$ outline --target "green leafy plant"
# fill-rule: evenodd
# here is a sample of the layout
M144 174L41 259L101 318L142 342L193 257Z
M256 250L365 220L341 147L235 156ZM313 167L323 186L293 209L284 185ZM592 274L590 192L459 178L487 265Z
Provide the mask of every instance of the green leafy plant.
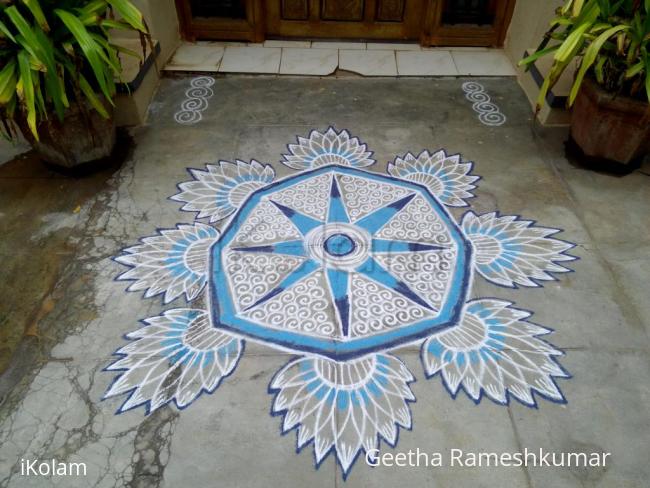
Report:
M114 44L109 37L109 32L114 29L137 31L140 35L144 51L147 31L142 14L129 0L0 0L0 116L2 133L11 138L15 132L11 123L19 117L26 121L33 136L38 140L38 123L54 115L62 121L70 104L87 100L92 108L108 119L109 113L104 103L112 104L116 91L116 78L120 80L121 68L118 52L139 56L139 54Z
M536 52L520 61L520 65L530 66L540 57L553 54L553 63L542 85L537 102L537 110L541 107L549 90L555 85L564 71L573 61L578 60L577 72L567 102L570 107L574 102L585 76L590 76L607 91L650 101L650 0L568 0L564 6L557 9L556 15Z

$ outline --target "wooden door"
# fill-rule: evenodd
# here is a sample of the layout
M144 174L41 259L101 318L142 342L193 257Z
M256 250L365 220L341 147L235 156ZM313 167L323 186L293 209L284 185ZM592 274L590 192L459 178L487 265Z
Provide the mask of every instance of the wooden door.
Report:
M312 39L325 38L366 40L419 40L422 45L449 46L502 46L516 0L176 0L183 37L190 40L202 39L262 41L266 38L299 38Z
M192 41L199 39L227 40L260 42L264 40L263 0L175 0L182 34L183 38Z
M302 38L372 39L400 40L419 39L422 16L427 3L420 0L268 0L266 4L266 37L287 38L295 37Z
M432 46L502 46L514 8L515 0L426 0L421 3L427 4L420 40L422 45Z

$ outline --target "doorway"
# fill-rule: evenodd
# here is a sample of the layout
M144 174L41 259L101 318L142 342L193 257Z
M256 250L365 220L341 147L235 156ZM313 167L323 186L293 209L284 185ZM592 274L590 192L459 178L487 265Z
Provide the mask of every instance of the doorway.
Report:
M348 39L418 40L420 33L420 22L423 2L419 0L377 0L371 1L355 0L278 0L267 2L266 23L266 32L269 37L284 38L325 38Z
M183 36L189 40L239 40L253 42L261 42L266 39L335 39L358 40L415 41L425 46L502 46L516 0L176 0Z

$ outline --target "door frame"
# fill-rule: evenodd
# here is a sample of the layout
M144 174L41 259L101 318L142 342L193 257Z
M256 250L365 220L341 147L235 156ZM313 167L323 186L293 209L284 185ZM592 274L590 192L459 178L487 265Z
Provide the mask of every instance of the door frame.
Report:
M502 47L504 42L513 13L516 0L504 0L498 2L493 24L484 26L464 26L443 25L442 20L444 5L442 0L426 0L426 11L424 17L424 24L421 31L420 44L424 46L469 46Z
M377 7L377 0L366 0L364 4L363 21L332 21L329 25L319 20L319 0L309 0L308 20L281 20L281 1L266 2L266 33L269 37L292 38L323 38L356 39L365 40L370 39L399 40L418 40L420 36L421 20L420 9L416 8L413 1L404 0L403 22L377 21L373 20ZM349 36L351 32L355 33L354 37Z
M417 8L405 12L405 26L390 22L338 22L327 27L313 20L314 9L310 8L312 19L304 21L279 21L290 22L294 27L295 32L284 38L317 38L322 37L337 38L345 38L345 30L356 29L362 34L357 39L419 40L421 46L475 46L502 47L512 16L516 0L503 0L498 3L494 24L487 26L455 26L442 24L443 0L422 0L423 6L422 15L418 16ZM193 42L197 39L206 39L257 42L263 42L267 36L278 37L274 32L281 32L280 27L275 19L279 19L280 1L246 0L247 19L192 18L189 0L175 0L177 9L182 38ZM364 19L370 19L377 0L367 0L364 13ZM312 7L317 0L310 0Z
M193 18L189 0L175 0L177 10L179 18L179 24L182 38L189 41L194 42L199 38L204 39L215 39L237 41L263 42L265 38L264 28L265 22L265 0L246 0L246 7L247 19Z

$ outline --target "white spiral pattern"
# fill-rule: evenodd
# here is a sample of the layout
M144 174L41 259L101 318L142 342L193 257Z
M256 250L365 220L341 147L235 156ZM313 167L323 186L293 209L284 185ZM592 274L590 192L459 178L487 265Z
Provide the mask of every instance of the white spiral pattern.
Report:
M360 219L374 211L395 201L407 195L409 191L399 186L386 183L381 183L367 179L346 175L342 175L339 180L342 187L343 196L349 216L352 222Z
M466 98L473 103L472 107L474 111L478 113L478 118L484 125L491 126L498 126L502 125L507 121L506 117L500 110L498 106L491 102L490 96L485 92L485 88L480 83L474 82L464 82L462 88L466 94Z
M278 203L294 209L318 220L324 220L327 214L331 184L331 175L325 174L302 182L287 188L274 194L272 200Z
M302 239L302 236L288 218L274 205L268 201L262 201L255 208L241 226L233 241L234 246L249 246L270 244L281 241Z
M213 78L205 76L192 79L190 83L191 87L187 90L185 94L187 98L181 103L181 108L174 116L175 121L180 124L187 125L192 125L197 123L202 120L202 112L208 108L208 99L213 96L213 91L211 87L216 82Z
M335 322L330 303L329 292L326 288L322 271L318 271L280 293L275 297L241 314L242 316L267 326L283 330L296 331L317 336L329 338L342 338L341 330Z
M440 310L450 284L453 270L456 260L456 249L447 249L440 251L378 255L374 258L392 274L405 283L415 292L436 310Z
M362 276L355 272L351 276L351 308L350 337L360 337L408 325L433 315L430 311L416 304L402 295Z
M272 290L292 271L296 269L305 259L301 257L234 251L229 251L225 258L225 267L234 301L239 310L246 309Z
M375 237L382 239L395 240L402 240L412 242L423 242L447 247L454 245L447 227L428 202L422 197L418 195L380 229L377 233Z

